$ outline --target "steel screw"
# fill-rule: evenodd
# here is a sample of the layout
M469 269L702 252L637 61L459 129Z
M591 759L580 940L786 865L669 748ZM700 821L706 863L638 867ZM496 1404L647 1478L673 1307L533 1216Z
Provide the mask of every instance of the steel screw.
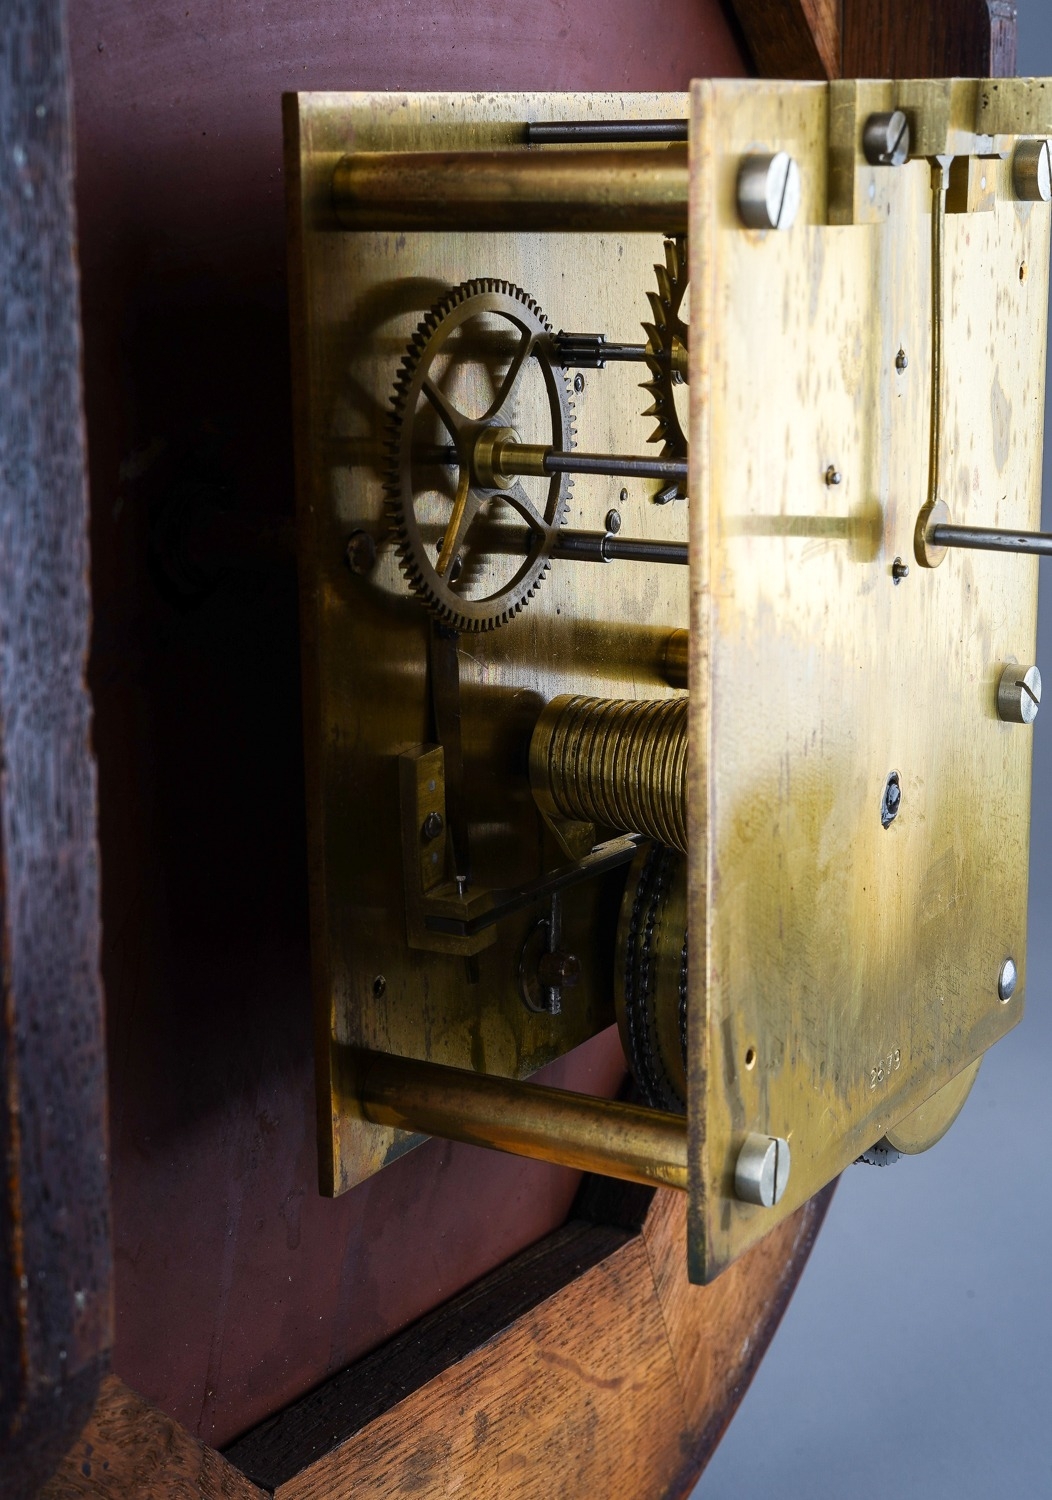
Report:
M998 992L999 998L1003 1004L1010 1000L1016 989L1018 981L1018 970L1013 958L1007 957L1001 967L998 980Z
M579 372L574 376L573 386L575 393L581 394L585 387L585 379L583 374Z
M373 538L361 528L352 531L347 541L345 555L347 564L351 572L360 577L369 573L375 565L377 554L376 544Z
M1013 156L1013 184L1017 197L1024 201L1048 203L1052 198L1052 155L1048 139L1020 141Z
M747 155L740 165L737 187L737 198L740 217L747 227L764 230L769 229L788 230L796 220L801 200L801 179L798 165L788 153L783 151L772 154Z
M387 985L384 975L377 975L374 979L372 986L373 997L379 999L385 994Z
M622 505L628 502L629 496L627 488L621 488L619 496L619 500Z
M462 875L455 875L455 882L458 898L463 899L468 884L467 877Z
M863 135L863 151L868 163L873 166L902 166L908 159L910 148L910 131L906 116L901 110L888 113L877 113L870 115L865 124Z
M610 509L607 513L605 519L605 525L607 533L616 534L620 531L622 523L620 512L615 509Z
M892 567L892 575L893 581L896 586L909 576L909 566L904 563L901 557L896 557L893 562Z
M537 972L540 984L547 989L559 989L576 986L580 979L581 969L580 961L576 955L561 951L543 953L539 961Z
M842 475L835 465L830 464L824 475L826 485L831 487L838 486L842 483Z
M1034 723L1040 707L1042 687L1040 670L1035 666L1023 666L1012 664L1003 669L997 691L997 712L1002 721L1026 724Z
M443 816L437 811L430 811L423 821L422 832L425 839L432 841L442 833L444 826Z
M908 357L904 349L900 348L896 356L895 365L897 372L901 374L904 373L908 366Z
M888 775L883 794L881 809L881 823L886 830L897 817L901 804L901 787L899 774L894 771Z
M751 1132L739 1152L735 1168L735 1193L739 1200L768 1208L775 1206L782 1198L789 1179L791 1164L791 1155L788 1141Z

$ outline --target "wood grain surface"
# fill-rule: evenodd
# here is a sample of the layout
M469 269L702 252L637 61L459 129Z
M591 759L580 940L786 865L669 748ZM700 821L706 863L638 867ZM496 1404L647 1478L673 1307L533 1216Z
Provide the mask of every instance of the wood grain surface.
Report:
M710 1288L690 1287L685 1268L685 1196L665 1190L651 1195L602 1183L582 1194L579 1210L620 1220L620 1228L581 1219L572 1223L227 1449L229 1460L281 1500L416 1493L427 1496L533 1497L557 1483L560 1494L655 1497L688 1494L740 1401L782 1316L828 1205L831 1189L807 1205Z
M111 1342L111 1262L107 1180L105 1067L100 983L95 781L85 669L89 627L87 513L68 58L61 0L10 0L0 23L0 540L0 944L3 995L0 1010L0 1263L0 1493L8 1500L33 1493L90 1412Z
M1016 5L1010 0L942 0L924 5L907 5L898 0L845 0L843 23L843 76L848 77L881 77L892 78L1013 76L1016 70Z
M841 14L846 0L731 0L760 76L791 79L829 79L841 76Z
M67 1454L55 1476L42 1488L38 1500L259 1500L263 1493L220 1455L124 1385L117 1376L105 1376L89 1424Z

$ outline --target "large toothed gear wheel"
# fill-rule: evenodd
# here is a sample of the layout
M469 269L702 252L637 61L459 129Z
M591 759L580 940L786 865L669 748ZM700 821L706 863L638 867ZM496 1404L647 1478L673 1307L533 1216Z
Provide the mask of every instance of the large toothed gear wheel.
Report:
M688 441L681 414L677 407L676 389L686 385L689 326L682 316L688 284L687 243L684 238L670 238L665 240L665 264L654 267L659 290L647 292L655 321L642 323L647 336L647 360L650 378L642 385L652 396L652 404L643 414L656 418L656 426L648 441L662 443L662 458L682 460L688 456ZM660 503L686 495L685 484L667 486L654 498Z
M619 921L615 966L615 1007L622 1044L643 1097L650 1106L678 1113L686 1112L686 1090L688 966L687 923L687 863L681 853L657 844L645 844L640 847L630 870Z
M481 456L495 434L565 450L574 445L572 404L564 372L550 361L551 326L538 304L523 290L505 281L478 279L453 288L425 317L407 349L394 391L388 433L387 514L396 538L401 568L411 588L441 620L459 630L481 632L504 624L526 605L547 573L572 486L569 476L507 480L488 472Z

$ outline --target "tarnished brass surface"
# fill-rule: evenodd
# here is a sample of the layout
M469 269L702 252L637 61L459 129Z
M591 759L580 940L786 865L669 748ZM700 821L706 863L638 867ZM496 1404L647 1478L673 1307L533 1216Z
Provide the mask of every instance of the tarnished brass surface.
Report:
M618 701L563 694L548 704L539 719L530 743L530 777L535 797L546 816L593 823L622 831L640 833L687 853L686 775L687 771L687 700Z
M705 1281L963 1070L1022 1015L1023 981L1008 1004L998 1002L998 973L1007 955L1024 965L1031 738L1025 727L998 722L995 689L1006 660L1034 660L1037 561L961 551L894 584L892 562L911 557L915 525L927 498L931 376L931 181L925 160L881 171L878 222L829 226L830 91L824 86L704 82L693 86L691 252L690 1035L691 1275ZM1033 528L1039 508L1049 233L1048 206L1014 202L1010 158L988 161L993 211L947 216L940 495L960 523ZM743 232L735 209L735 172L743 152L787 149L800 165L803 198L795 228L782 234ZM910 116L915 150L974 149L983 83L874 86ZM787 1139L793 1159L787 1191L777 1207L763 1210L735 1200L734 1161L749 1132ZM882 791L895 770L902 792L897 818L882 827ZM835 488L823 479L832 464L843 479Z
M584 231L588 233L637 231L678 232L686 228L688 188L687 147L680 145L652 147L492 151L482 149L415 152L408 147L395 154L357 149L337 162L332 174L332 201L339 222L347 229L364 230L495 231Z
M687 1124L682 1116L644 1107L377 1053L357 1054L348 1066L363 1117L374 1124L424 1132L642 1184L687 1188Z
M670 686L680 689L687 689L689 679L689 630L676 630L670 634L664 651L664 676Z
M415 1142L391 1128L365 1123L336 1061L345 1046L383 1050L507 1076L524 1076L613 1022L613 937L625 868L562 894L562 945L580 960L581 972L557 1016L531 1011L520 998L516 966L525 937L547 909L542 901L499 923L491 946L468 958L408 946L398 757L437 742L426 676L433 624L407 588L384 517L385 420L400 361L426 312L453 288L470 278L502 278L535 297L554 327L602 332L612 341L638 344L663 243L660 233L528 233L520 216L514 233L335 231L331 203L333 169L348 152L503 150L520 144L524 120L570 118L580 103L571 95L323 94L285 100L300 529L305 732L319 1094L319 1155L324 1189L342 1192ZM544 704L562 692L650 700L668 693L663 654L670 631L688 625L687 568L556 561L535 596L509 625L459 640L462 795L470 838L471 869L457 870L450 848L424 851L417 832L406 834L410 872L418 878L421 854L443 854L445 883L428 898L446 901L446 913L483 909L487 890L524 885L569 859L538 816L526 774L529 737ZM573 398L577 446L588 453L647 452L640 364L585 371ZM681 542L687 531L684 505L651 506L655 482L581 475L573 480L565 526L600 531L612 505L621 511L625 536ZM684 95L591 96L596 119L685 117ZM528 390L512 424L524 443L551 443ZM376 567L357 574L344 561L349 534L358 529L376 542ZM436 547L451 497L436 492L426 544ZM457 393L483 411L497 389L490 378ZM579 825L565 831L573 854L586 853L593 840ZM447 752L445 809L451 824L456 781ZM418 788L406 765L407 792L426 813L427 781ZM683 151L663 156L673 175L683 172ZM469 876L462 903L449 884L458 873ZM437 942L417 912L416 941Z
M938 1091L886 1132L885 1139L891 1147L905 1154L920 1154L938 1143L954 1123L967 1101L982 1061L981 1056L960 1072Z

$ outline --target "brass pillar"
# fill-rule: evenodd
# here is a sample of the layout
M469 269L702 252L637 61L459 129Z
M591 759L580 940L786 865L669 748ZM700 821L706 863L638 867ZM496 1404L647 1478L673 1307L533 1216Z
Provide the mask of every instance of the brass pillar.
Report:
M359 230L554 231L653 231L682 234L687 228L688 162L686 145L617 149L600 147L546 151L520 149L468 152L356 152L343 157L334 168L332 186L334 212L343 228Z
M363 1117L371 1123L430 1134L644 1184L687 1189L687 1130L685 1117L639 1106L381 1053L356 1053L353 1066L354 1085Z

